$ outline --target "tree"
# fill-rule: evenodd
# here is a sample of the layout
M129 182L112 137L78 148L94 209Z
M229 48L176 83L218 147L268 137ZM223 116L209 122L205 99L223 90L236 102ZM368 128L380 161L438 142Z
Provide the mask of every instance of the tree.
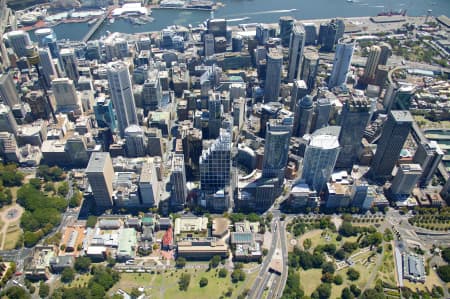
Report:
M351 284L350 286L350 290L353 294L356 297L360 296L361 292L361 291L355 284Z
M382 291L380 292L375 289L368 289L364 291L360 298L363 299L385 299L386 297Z
M176 260L176 267L179 268L184 268L186 264L186 259L183 257L178 257Z
M220 256L216 255L215 256L214 255L210 261L209 266L211 268L215 268L220 264L221 258Z
M440 277L443 281L447 283L450 282L450 265L445 265L437 268L437 272Z
M30 298L30 295L22 288L18 286L12 286L10 287L1 293L1 298L16 299L26 299Z
M50 292L50 290L49 285L41 281L39 288L39 295L41 298L45 298L49 296Z
M228 272L226 268L221 268L218 273L219 277L223 278L227 276Z
M87 223L86 221L86 226L90 228L94 228L97 222L97 217L95 216L88 216Z
M50 182L47 182L44 186L44 191L47 192L54 192L55 190L55 188L54 183Z
M448 248L443 249L441 253L442 258L448 263L450 263L450 247L446 247Z
M322 273L329 273L333 274L335 271L335 267L333 263L331 262L326 262L322 264Z
M76 271L80 273L87 272L88 272L91 265L91 259L88 257L78 257L75 261L75 262L74 266Z
M344 299L353 299L355 298L354 294L350 291L350 289L346 287L342 291L341 298Z
M360 273L356 270L352 268L349 268L347 272L347 276L349 280L354 281L358 280L360 276Z
M58 190L58 194L64 197L67 196L67 195L69 191L69 186L67 181L65 181L59 185Z
M331 285L328 283L322 283L313 293L311 296L311 298L316 299L328 299L331 295Z
M178 282L179 286L179 290L182 291L187 291L188 288L190 283L191 275L187 273L182 273Z
M312 246L312 242L310 238L306 238L303 242L303 246L305 250L309 250L311 247Z
M29 180L29 184L33 186L35 188L39 190L40 190L42 183L41 185L41 180L38 178L33 178Z
M208 279L204 277L202 277L199 282L199 286L202 288L208 285Z
M341 275L338 274L334 277L333 282L337 285L342 285L343 281L343 279Z
M241 269L236 269L232 272L231 277L233 283L237 283L239 281L244 281L246 278L245 272Z
M65 283L69 283L72 282L75 277L75 272L72 268L68 267L64 269L61 274L61 281Z

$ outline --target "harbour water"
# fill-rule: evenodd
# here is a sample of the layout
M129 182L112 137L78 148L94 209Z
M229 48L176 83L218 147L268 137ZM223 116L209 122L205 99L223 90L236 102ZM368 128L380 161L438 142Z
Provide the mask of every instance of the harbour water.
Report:
M450 0L355 0L351 2L344 0L231 0L220 0L225 5L214 12L215 18L223 18L235 20L229 23L232 24L262 22L267 23L278 22L279 17L287 15L300 19L319 19L339 17L373 16L383 11L407 9L407 15L414 16L425 15L430 8L433 16L443 15L450 16ZM170 25L197 25L210 17L210 13L206 11L165 9L154 9L152 12L153 22L142 25L133 25L126 20L118 19L113 23L105 22L93 37L105 35L108 31L113 32L136 33L141 32L158 31ZM70 24L60 24L54 27L55 32L58 38L63 39L80 40L89 29L87 23L72 23Z

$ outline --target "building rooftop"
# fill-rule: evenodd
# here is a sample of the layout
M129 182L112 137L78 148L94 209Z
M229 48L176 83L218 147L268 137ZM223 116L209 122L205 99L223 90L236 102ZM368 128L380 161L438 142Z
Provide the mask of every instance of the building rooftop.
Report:
M135 229L131 228L124 228L120 233L119 238L119 242L117 251L117 255L120 256L124 256L133 257L134 255L134 250L136 246L137 242L137 238Z
M85 172L87 173L91 172L92 173L104 172L103 171L105 165L105 162L107 158L110 154L107 152L94 152L92 154Z

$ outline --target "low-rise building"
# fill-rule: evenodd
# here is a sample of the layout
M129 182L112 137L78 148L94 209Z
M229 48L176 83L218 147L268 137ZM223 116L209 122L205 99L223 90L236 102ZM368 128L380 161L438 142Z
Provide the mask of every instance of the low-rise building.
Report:
M403 273L403 277L413 282L420 282L424 283L426 277L424 257L409 253L402 253Z
M208 260L217 255L225 259L228 255L228 246L223 240L212 237L208 237L206 238L185 238L178 241L177 247L178 251L178 255L187 259L200 260Z
M52 258L56 257L56 248L53 246L45 246L37 245L34 249L31 256L27 258L24 264L25 266L24 273L26 278L32 281L43 280L47 280L50 276L50 262Z
M184 232L195 233L205 232L207 231L208 219L207 217L199 217L192 215L184 215L180 217L175 219L175 236L179 235Z
M122 229L119 235L119 242L116 255L116 259L119 261L124 261L132 259L134 259L136 255L137 243L137 238L135 229L131 228L125 228L123 229Z

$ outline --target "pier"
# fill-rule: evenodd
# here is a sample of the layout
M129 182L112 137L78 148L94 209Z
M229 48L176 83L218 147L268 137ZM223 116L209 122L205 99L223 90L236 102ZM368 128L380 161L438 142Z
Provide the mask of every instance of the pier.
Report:
M106 19L108 14L106 12L105 14L101 16L101 17L91 28L84 37L83 36L82 42L85 42L84 43L90 40L90 39L95 33Z

